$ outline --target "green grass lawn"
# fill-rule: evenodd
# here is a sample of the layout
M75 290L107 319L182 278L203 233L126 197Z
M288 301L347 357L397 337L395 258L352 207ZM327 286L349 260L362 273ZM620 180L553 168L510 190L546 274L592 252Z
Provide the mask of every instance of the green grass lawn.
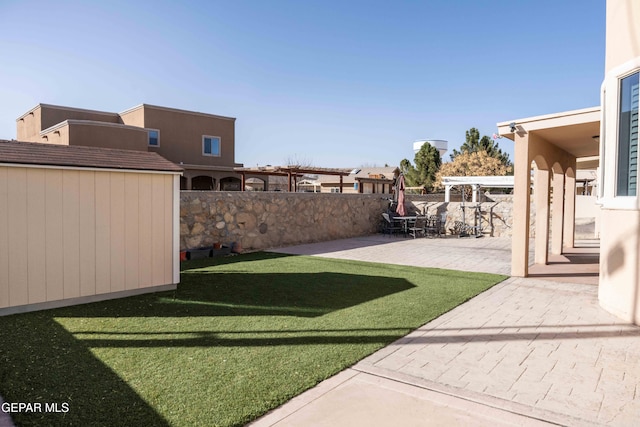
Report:
M68 413L12 414L17 425L138 426L234 426L246 423L472 297L506 278L505 276L265 253L256 253L237 256L184 262L179 290L52 310L0 317L0 394L9 402L68 403Z

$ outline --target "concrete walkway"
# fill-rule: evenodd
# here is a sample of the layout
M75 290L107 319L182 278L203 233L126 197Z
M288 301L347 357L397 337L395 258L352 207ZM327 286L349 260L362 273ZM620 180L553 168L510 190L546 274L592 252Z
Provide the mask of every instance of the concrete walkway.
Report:
M539 279L511 278L411 333L256 421L254 426L266 426L511 425L603 425L630 426L640 424L640 328L625 324L598 307L596 285L579 283L564 283ZM341 258L507 274L510 257L509 239L392 239L380 236L367 237L278 249L282 252Z

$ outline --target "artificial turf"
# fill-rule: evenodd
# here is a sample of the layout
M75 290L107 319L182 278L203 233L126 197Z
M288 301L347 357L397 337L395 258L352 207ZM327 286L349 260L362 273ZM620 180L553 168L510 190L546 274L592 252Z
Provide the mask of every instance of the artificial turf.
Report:
M506 278L505 276L268 253L252 254L185 262L182 266L181 282L176 292L165 292L58 309L0 317L0 394L8 402L57 403L59 412L12 413L16 425L113 426L239 426L250 421Z

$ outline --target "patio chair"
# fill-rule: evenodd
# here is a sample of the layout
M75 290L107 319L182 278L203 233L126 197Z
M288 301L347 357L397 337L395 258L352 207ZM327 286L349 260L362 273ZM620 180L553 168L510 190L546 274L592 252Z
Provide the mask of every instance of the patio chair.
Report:
M441 221L438 215L430 215L426 218L425 229L425 235L429 235L434 237L436 236L441 237Z
M408 228L408 234L412 236L413 236L414 239L419 236L424 236L425 234L425 228L427 220L427 218L422 216L418 216L413 224L409 227Z
M383 234L387 234L391 235L403 232L403 228L402 225L393 220L388 213L384 212L382 215L384 221L383 224Z

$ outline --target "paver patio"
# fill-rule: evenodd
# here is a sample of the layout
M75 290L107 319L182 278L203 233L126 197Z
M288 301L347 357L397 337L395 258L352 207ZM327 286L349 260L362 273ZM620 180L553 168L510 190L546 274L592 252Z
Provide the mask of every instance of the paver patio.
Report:
M354 417L363 425L388 425L375 410L356 410L367 399L412 425L436 424L468 424L470 414L475 423L483 424L494 418L474 407L479 405L488 410L502 411L501 423L517 425L537 423L543 421L564 425L637 425L640 421L640 328L626 324L598 307L597 286L579 283L564 283L539 279L510 278L365 359L341 374L344 381L335 378L298 398L290 407L284 406L258 421L255 425L315 425L319 422L330 422L334 425L352 425ZM283 252L342 258L509 274L506 269L510 259L509 239L390 239L379 236L367 237L278 249ZM407 412L406 399L397 404L390 398L381 400L366 389L376 390L370 378L382 379L413 388L415 412ZM438 405L437 399L425 397L424 390L454 399L455 404ZM352 393L358 404L343 396L347 387L356 387L362 394Z

